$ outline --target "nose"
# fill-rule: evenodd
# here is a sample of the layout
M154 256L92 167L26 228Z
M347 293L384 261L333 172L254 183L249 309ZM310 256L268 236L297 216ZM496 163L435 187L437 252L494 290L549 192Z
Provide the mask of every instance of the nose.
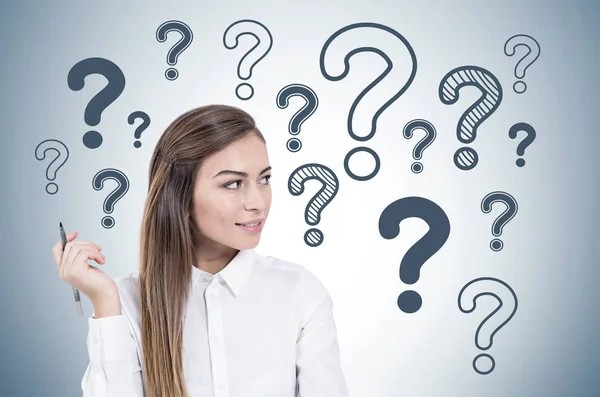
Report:
M245 189L244 204L246 210L264 210L267 202L267 196L270 192L270 190L259 184L247 184L247 188Z

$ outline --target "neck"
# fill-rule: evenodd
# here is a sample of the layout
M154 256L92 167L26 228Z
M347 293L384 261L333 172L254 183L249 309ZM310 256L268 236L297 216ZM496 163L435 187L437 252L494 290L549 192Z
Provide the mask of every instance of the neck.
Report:
M201 249L197 250L195 266L200 269L210 274L215 274L221 271L238 254L239 250L229 247L223 247L222 249L209 251L205 249Z

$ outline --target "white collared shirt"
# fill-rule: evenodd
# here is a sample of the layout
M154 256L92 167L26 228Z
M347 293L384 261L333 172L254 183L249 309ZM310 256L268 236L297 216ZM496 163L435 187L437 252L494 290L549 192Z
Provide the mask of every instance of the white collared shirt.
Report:
M342 371L331 297L324 285L306 267L269 256L263 256L251 249L240 251L228 265L214 276L193 266L191 292L187 306L183 330L183 369L189 397L348 397L347 385ZM89 316L87 346L90 360L81 383L84 397L144 397L143 384L140 305L138 270L128 275L115 279L121 299L122 315L96 319Z

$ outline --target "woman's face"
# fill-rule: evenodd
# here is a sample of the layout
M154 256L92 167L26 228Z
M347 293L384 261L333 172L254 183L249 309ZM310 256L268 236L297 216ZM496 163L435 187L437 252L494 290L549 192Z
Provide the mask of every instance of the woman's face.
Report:
M248 134L206 160L198 172L193 197L193 208L191 216L201 234L206 240L201 243L210 245L216 243L237 249L251 249L258 245L262 228L264 225L270 209L272 193L269 181L271 174L266 144L254 134ZM262 220L257 229L244 228L237 224L253 222L257 218Z

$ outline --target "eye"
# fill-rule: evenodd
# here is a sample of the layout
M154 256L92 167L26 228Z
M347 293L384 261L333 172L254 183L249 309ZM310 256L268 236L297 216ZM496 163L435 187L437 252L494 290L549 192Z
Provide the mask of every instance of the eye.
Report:
M267 174L264 178L263 176L263 179L268 178L267 183L265 184L269 184L271 176L270 173L268 176Z
M229 190L235 190L235 188L230 188L226 187L237 183L241 183L243 181L239 180L235 180L237 181L233 181L225 185L223 185L223 187Z

